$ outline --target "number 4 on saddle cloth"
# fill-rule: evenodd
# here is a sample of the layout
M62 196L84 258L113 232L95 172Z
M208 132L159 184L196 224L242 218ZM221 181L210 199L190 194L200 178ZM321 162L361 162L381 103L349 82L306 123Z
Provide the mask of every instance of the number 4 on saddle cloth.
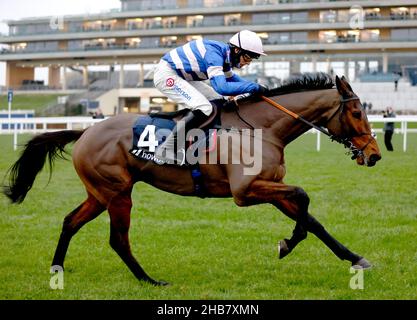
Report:
M185 109L179 110L181 111L164 113L161 112L150 114L146 116L140 116L133 126L133 145L129 152L134 156L139 159L148 161L152 161L160 165L166 164L164 161L155 156L155 152L159 145L163 143L175 126L177 121L181 121L181 118L189 111ZM196 165L196 160L198 157L198 152L202 151L207 152L213 149L216 145L217 129L221 128L220 112L218 107L223 105L224 99L211 101L214 110L209 118L199 127L199 131L193 130L193 133L200 133L196 136L189 136L188 133L185 134L186 140L185 148L187 155L193 155L193 157L186 157L184 153L178 155L177 162L169 164L191 166ZM189 162L190 158L195 161Z

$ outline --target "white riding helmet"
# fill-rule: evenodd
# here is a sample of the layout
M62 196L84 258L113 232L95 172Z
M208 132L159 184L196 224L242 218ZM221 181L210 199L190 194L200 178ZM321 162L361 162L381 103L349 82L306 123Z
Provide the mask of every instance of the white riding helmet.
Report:
M229 42L231 44L246 51L256 53L256 54L266 56L266 55L263 50L262 41L260 37L255 33L251 31L247 30L243 30L233 35Z

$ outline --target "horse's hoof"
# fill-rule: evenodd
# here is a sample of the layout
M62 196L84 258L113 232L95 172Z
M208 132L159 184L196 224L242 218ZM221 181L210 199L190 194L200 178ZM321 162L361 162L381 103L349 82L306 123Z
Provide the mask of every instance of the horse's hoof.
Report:
M352 268L357 269L368 269L372 267L371 263L364 258L362 258L357 261L358 262L352 263Z
M283 259L285 256L289 254L291 250L290 251L287 245L285 238L284 240L280 240L278 244L278 253L279 259Z
M171 284L165 281L161 280L162 281L154 281L153 285L154 284L156 286L168 286Z

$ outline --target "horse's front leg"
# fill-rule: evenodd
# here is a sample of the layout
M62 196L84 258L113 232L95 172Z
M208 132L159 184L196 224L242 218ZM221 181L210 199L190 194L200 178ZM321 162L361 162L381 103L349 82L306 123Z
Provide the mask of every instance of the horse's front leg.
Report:
M362 257L352 252L331 236L319 222L312 216L308 212L309 198L305 191L300 187L290 186L280 183L262 180L254 180L242 195L235 197L236 204L245 206L261 203L269 203L273 204L292 219L296 221L296 225L291 238L280 241L280 258L282 258L292 251L299 242L306 238L307 231L312 233L325 243L331 249L335 255L341 259L350 261L352 265L365 268L370 267L370 264Z

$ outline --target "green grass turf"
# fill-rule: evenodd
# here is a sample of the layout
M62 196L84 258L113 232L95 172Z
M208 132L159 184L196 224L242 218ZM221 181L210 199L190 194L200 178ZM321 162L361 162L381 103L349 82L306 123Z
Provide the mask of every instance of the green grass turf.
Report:
M57 98L59 95L44 94L28 95L19 95L15 94L13 98L12 106L12 110L34 110L36 115L48 105L57 102ZM7 95L2 95L0 98L0 110L8 110L8 104Z
M402 137L394 134L395 153L386 153L382 138L379 134L383 159L373 168L359 167L345 155L343 147L322 138L321 152L315 151L315 135L305 135L288 146L286 154L287 170L286 183L302 186L311 198L310 212L341 242L373 263L375 267L364 272L364 290L354 290L349 287L351 277L350 264L335 257L325 245L311 234L284 260L277 259L277 241L292 234L294 223L270 205L262 205L245 208L236 207L231 199L201 199L175 196L142 184L135 185L130 236L132 250L146 271L154 278L171 282L169 287L156 287L137 281L115 252L109 246L109 218L106 212L88 224L73 238L67 255L63 290L53 290L49 288L50 275L49 270L64 216L75 208L85 197L85 191L70 162L59 160L56 164L51 181L48 186L48 169L42 172L22 205L10 205L4 196L0 196L0 299L417 299L417 192L417 134L409 134L407 153L401 151ZM12 136L0 135L1 151L0 172L2 176L19 154L12 150ZM29 137L19 136L19 142Z

